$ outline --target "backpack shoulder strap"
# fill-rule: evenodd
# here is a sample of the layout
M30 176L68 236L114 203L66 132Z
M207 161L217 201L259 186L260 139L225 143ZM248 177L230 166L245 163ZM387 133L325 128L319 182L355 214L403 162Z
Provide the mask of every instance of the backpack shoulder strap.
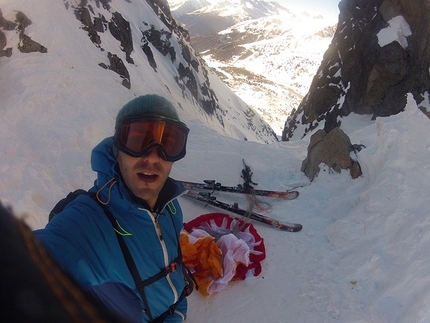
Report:
M146 295L144 291L144 286L141 285L142 280L138 271L137 267L129 250L121 234L119 234L117 230L115 230L116 236L124 257L125 261L130 272L132 276L136 286L142 298L143 304L144 302L146 313L152 323L153 319L150 310ZM90 194L98 203L102 208L105 214L108 217L114 229L118 227L116 219L106 206L99 202L95 196Z
M88 192L82 189L78 189L72 192L71 192L64 198L59 201L50 212L49 215L49 222L51 221L53 217L62 211L63 211L66 206L80 195L84 194L88 194Z

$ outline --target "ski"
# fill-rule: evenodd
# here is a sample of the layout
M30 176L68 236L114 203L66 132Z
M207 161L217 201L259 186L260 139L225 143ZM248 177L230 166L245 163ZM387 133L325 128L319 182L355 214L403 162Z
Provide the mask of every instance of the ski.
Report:
M268 197L285 199L286 200L293 200L299 196L299 192L295 190L289 191L279 191L265 190L250 188L246 188L242 185L238 184L237 186L224 186L214 180L205 180L201 183L183 181L179 181L186 189L197 190L201 189L204 190L221 191L235 193L247 194L251 194Z
M285 231L294 232L299 232L302 228L301 224L282 222L266 216L255 212L249 211L240 208L236 202L231 204L220 201L214 196L210 193L197 192L188 190L184 196L191 199L195 200L214 206L218 208L223 209L243 217L247 217L254 220L258 221L280 229Z

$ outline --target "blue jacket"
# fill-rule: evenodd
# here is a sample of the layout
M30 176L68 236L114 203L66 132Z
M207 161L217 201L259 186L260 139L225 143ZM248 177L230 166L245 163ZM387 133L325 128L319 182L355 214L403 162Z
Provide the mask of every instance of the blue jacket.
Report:
M144 310L144 306L124 258L112 225L98 202L88 195L84 194L79 196L51 220L44 229L34 231L48 251L56 260L81 286L114 312L133 322L150 322ZM101 201L108 202L107 206L118 222L120 230L143 280L155 275L172 263L178 255L179 235L183 225L182 211L176 199L184 190L180 184L169 178L160 194L161 205L159 214L153 214L131 195L124 183L118 171L116 159L112 156L112 137L106 139L93 149L91 161L93 170L98 173L94 186L89 192L97 193ZM184 280L182 269L178 270L146 287L145 291L152 317L156 318L167 310L178 300L184 288ZM166 322L182 322L186 316L187 302L184 298L178 305L174 314L167 317ZM158 225L161 233L157 233Z

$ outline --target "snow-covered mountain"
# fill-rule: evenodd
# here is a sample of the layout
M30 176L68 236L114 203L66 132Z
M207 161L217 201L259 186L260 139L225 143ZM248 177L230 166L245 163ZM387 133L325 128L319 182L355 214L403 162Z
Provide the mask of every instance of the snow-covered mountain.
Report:
M196 2L198 1L174 1L172 7L172 15L189 29L193 46L210 66L215 69L222 80L241 98L261 114L278 134L283 130L284 124L292 109L297 108L307 91L335 32L336 22L317 13L312 14L294 9L288 9L274 2L252 1Z
M200 34L198 35L210 34L221 31L237 23L248 20L260 18L272 15L278 15L287 11L280 4L274 1L249 0L245 1L241 0L225 0L221 1L217 0L171 0L169 2L173 17L182 23L185 24L191 35Z
M13 50L12 57L3 59L6 68L11 66L10 62L18 59L32 57L41 64L51 64L54 70L63 67L53 64L60 54L70 60L70 68L88 71L88 72L102 68L106 70L106 80L120 83L127 89L122 89L128 97L151 92L164 92L164 96L172 96L179 106L191 108L184 108L185 120L191 118L209 124L219 123L224 134L234 134L249 140L275 141L272 130L243 102L227 89L196 54L190 45L188 32L176 24L167 7L152 1L125 5L110 1L103 2L95 1L83 2L71 0L59 5L53 5L45 11L59 11L64 15L62 23L57 25L50 21L41 23L44 18L29 13L29 5L14 4L6 3L2 5L4 21L10 25L17 21L15 28L2 28L6 47ZM23 53L26 46L22 45L26 40L35 41L47 50L42 56L31 53ZM80 58L67 58L75 52L66 50L67 45L75 49ZM26 21L24 25L15 16L17 11ZM242 126L237 129L237 121L241 119ZM61 46L57 46L58 39L65 43ZM103 83L97 82L98 88L103 89ZM9 99L9 93L5 93L4 100ZM26 68L30 69L32 65L27 63ZM49 6L41 2L40 6ZM234 118L236 125L231 125Z
M2 150L4 156L13 155L15 160L7 167L2 169L2 174L20 173L20 178L6 176L2 178L10 200L20 201L24 205L34 204L32 209L43 215L57 197L40 198L32 189L28 191L19 185L14 188L14 183L21 183L21 179L37 178L42 187L58 186L58 191L69 190L74 186L82 186L92 176L88 166L90 151L100 139L113 134L114 119L118 110L131 99L141 94L154 93L165 96L180 108L179 115L192 128L196 125L207 127L207 131L243 140L262 142L274 142L276 138L271 128L245 103L227 88L194 52L187 40L188 33L180 28L156 3L136 1L88 1L84 5L80 1L68 0L61 3L44 0L34 3L22 0L13 2L1 0L0 7L2 15L0 31L2 43L0 62L0 96L2 117L0 121L0 135L3 141ZM45 165L55 157L59 149L65 153L56 159L55 169L48 170ZM79 176L82 162L88 170ZM34 174L29 169L45 170ZM22 172L11 172L11 168L24 170ZM24 117L19 121L14 118L17 114ZM65 132L71 124L73 132ZM51 115L59 116L54 122Z

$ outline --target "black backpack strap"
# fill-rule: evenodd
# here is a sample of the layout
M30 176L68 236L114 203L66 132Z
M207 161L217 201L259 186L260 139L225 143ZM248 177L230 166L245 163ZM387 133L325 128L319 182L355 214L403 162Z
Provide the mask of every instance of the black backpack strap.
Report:
M169 274L175 272L180 264L181 260L182 259L178 256L170 265L161 271L157 274L143 281L140 281L137 286L138 288L147 286L164 277L165 277Z
M115 230L117 239L121 248L123 254L128 268L132 276L136 286L142 298L142 300L145 306L145 311L149 318L150 322L154 322L152 317L147 299L144 290L144 286L147 286L141 284L142 280L140 276L136 265L126 244L124 240L122 235ZM117 228L117 223L115 218L105 205L99 203L102 207L106 215L109 219L113 227L113 228Z
M88 192L82 189L78 189L72 192L71 192L64 198L59 201L50 212L49 215L49 222L51 221L53 217L59 213L71 202L77 197L82 194L88 194Z
M115 230L117 239L121 249L128 268L132 276L137 289L141 295L145 308L146 313L151 323L162 323L169 315L173 315L177 306L183 299L191 294L194 285L198 290L198 286L196 281L192 274L182 261L182 254L179 239L177 237L178 249L178 256L169 266L161 271L157 274L143 281L141 278L136 265L122 235L116 230ZM145 292L144 291L144 287L149 285L173 272L177 270L178 266L182 266L182 268L185 280L185 286L177 302L171 305L168 310L163 313L155 319L153 319ZM117 229L118 227L117 220L105 205L99 202L94 194L90 193L89 195L97 201L112 224L113 228ZM170 208L167 208L174 227L175 225Z

